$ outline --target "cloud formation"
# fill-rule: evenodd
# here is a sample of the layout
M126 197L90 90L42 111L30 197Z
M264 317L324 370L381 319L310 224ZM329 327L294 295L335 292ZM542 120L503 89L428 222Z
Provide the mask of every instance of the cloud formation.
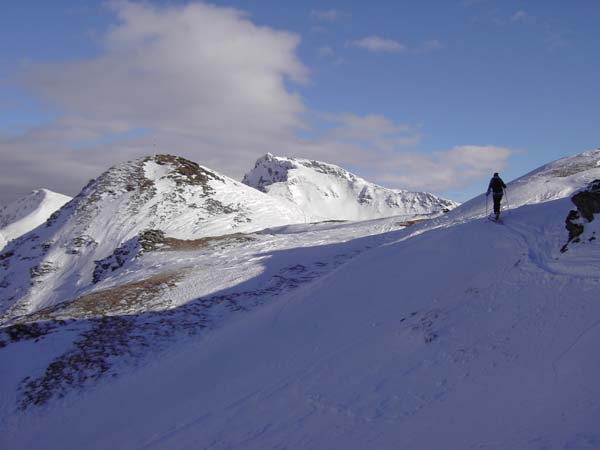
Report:
M65 118L15 138L0 137L0 153L2 157L0 191L16 188L11 178L15 165L22 171L22 179L36 180L43 186L73 194L86 181L80 179L90 164L96 168L89 173L98 173L109 165L152 151L154 141L164 144L157 151L187 154L203 164L213 163L219 169L238 174L251 165L257 153L264 153L293 138L296 131L305 126L301 116L306 111L302 99L290 90L288 82L301 83L307 81L308 71L294 53L300 38L294 34L254 25L242 11L195 3L182 7L155 7L147 4L119 1L109 3L118 23L100 37L101 55L91 59L47 64L30 64L20 76L26 89L43 99L63 114ZM61 171L57 160L62 157L81 162L85 170L72 170L74 176L52 177ZM106 154L106 161L98 166L97 151Z
M402 53L407 51L407 47L398 41L374 35L372 35L359 40L353 41L349 45L374 52L393 53Z
M381 175L380 179L389 184L405 187L416 190L428 189L439 192L451 189L464 188L474 181L491 175L494 171L500 171L506 167L508 158L514 151L507 148L488 145L466 145L454 147L450 150L437 152L429 155L420 153L406 152L395 155L389 163L389 167L398 168L393 172L389 171Z
M242 11L196 3L181 7L159 7L119 0L110 4L117 23L99 38L101 48L97 56L83 60L28 65L20 75L24 87L60 112L59 118L18 135L0 135L0 202L5 202L39 186L74 196L86 182L114 164L152 153L174 153L239 179L265 152L318 159L344 166L378 182L404 188L442 190L458 186L504 163L511 151L495 147L461 147L431 155L424 155L415 151L421 140L421 128L408 124L399 124L382 115L320 114L307 108L299 95L292 90L295 83L307 83L309 72L295 54L300 39L294 34L254 25ZM375 51L404 51L405 47L398 42L373 36L362 41L366 48ZM320 51L323 57L336 57L334 49L324 47ZM438 46L431 40L432 49Z
M500 171L507 166L508 159L516 150L490 145L471 145L455 146L449 150L434 152L430 154L413 151L421 143L421 128L406 124L398 124L381 115L358 116L353 114L341 114L322 117L333 125L321 135L301 147L306 154L301 156L320 158L328 157L329 161L348 168L360 168L363 175L371 180L390 187L439 192L467 187L473 182L491 175L495 171Z

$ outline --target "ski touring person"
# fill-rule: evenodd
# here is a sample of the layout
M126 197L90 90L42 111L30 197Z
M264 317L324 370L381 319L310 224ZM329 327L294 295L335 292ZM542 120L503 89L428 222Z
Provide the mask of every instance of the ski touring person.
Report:
M494 212L495 214L495 220L498 221L500 216L500 207L502 198L504 194L504 190L506 186L502 179L500 177L496 171L491 179L486 194L488 197L491 191L493 195Z

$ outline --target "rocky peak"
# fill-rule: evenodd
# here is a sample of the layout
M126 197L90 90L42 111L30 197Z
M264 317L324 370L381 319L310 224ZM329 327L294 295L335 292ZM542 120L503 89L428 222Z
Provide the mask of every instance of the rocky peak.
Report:
M253 169L244 176L243 183L300 207L310 220L363 220L394 215L426 215L448 211L456 206L456 203L425 193L418 193L388 189L365 180L336 165L309 159L280 157L268 153L257 160Z
M289 172L294 169L305 168L321 174L333 176L348 181L356 181L358 177L343 169L335 165L318 161L299 158L291 158L274 156L273 154L268 153L257 160L253 169L244 176L243 183L260 190L266 193L266 187L276 183L285 182L289 181Z
M284 182L288 181L288 171L298 167L296 161L292 159L277 157L270 153L268 153L257 160L253 169L244 176L242 183L255 188L266 193L266 187L275 183Z

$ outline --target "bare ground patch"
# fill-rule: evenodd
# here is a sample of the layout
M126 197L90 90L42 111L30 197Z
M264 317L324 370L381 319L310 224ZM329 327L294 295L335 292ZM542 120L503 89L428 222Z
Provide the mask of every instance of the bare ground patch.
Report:
M176 283L184 276L183 271L169 272L158 274L143 280L84 295L71 301L63 303L42 309L26 317L25 322L34 322L61 319L62 318L77 319L128 314L142 309L147 310L149 306L160 306L152 303L163 291L175 287Z
M247 242L256 240L247 234L240 233L236 233L221 236L208 237L192 240L182 240L168 237L163 240L163 245L155 250L160 251L188 251L197 250L213 246L228 245Z

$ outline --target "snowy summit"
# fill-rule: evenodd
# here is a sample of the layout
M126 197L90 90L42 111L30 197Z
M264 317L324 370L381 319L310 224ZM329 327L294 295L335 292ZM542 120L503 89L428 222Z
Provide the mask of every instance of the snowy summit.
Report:
M91 182L68 204L49 218L44 226L12 242L5 250L15 257L6 260L3 269L6 288L0 294L0 314L5 313L10 317L16 314L30 313L36 310L71 298L103 277L105 271L111 272L124 265L128 253L132 259L140 247L140 235L149 231L165 234L172 238L188 239L259 230L267 227L302 222L305 218L297 209L279 200L183 158L170 155L157 155L136 160L113 167Z
M393 216L402 216L413 218L420 216L434 216L455 208L459 204L428 193L388 189L365 180L335 165L307 159L280 157L268 153L257 161L254 168L244 176L243 183L265 192L271 196L285 200L301 208L311 221L328 220L365 220Z

